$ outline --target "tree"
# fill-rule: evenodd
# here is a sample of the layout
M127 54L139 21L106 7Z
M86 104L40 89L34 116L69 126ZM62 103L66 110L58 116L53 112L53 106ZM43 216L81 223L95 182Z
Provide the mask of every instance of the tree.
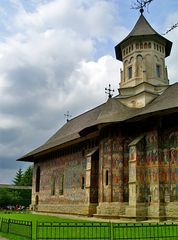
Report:
M31 186L32 184L32 166L30 166L23 172L21 168L17 170L16 174L14 178L13 183L17 186ZM13 190L13 194L14 194L12 199L14 199L13 204L14 205L18 204L26 207L31 203L31 190L25 189L20 189L18 190ZM10 190L9 190L10 192L12 191ZM7 206L7 201L6 204ZM8 202L10 202L9 200Z
M19 171L16 172L16 175L13 181L13 182L15 185L20 186L22 181L23 176L23 172L21 168L17 170Z
M0 207L3 208L7 207L8 205L11 206L11 205L14 206L19 203L20 199L19 193L18 192L11 189L0 189Z
M29 166L25 172L24 172L21 180L21 184L24 186L32 186L32 166Z
M163 34L165 35L174 29L178 27L178 23L174 24Z

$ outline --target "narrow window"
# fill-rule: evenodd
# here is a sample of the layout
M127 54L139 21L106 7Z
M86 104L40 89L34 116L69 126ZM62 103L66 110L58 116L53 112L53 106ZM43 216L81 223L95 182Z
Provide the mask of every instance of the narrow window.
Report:
M39 199L38 194L35 199L35 205L38 205L39 203Z
M63 195L64 181L64 175L60 175L62 176L59 176L59 195Z
M81 183L81 189L85 189L85 180L84 176L82 176Z
M157 77L159 77L160 79L161 75L161 66L157 64L156 67L156 71Z
M128 70L128 79L132 78L132 67L129 67Z
M148 44L146 43L144 43L144 49L147 49L148 48Z
M106 170L105 175L105 185L108 186L109 182L109 172L110 171Z
M55 194L55 177L53 175L51 178L51 195L54 196Z
M38 167L36 173L36 192L39 192L40 190L40 167Z

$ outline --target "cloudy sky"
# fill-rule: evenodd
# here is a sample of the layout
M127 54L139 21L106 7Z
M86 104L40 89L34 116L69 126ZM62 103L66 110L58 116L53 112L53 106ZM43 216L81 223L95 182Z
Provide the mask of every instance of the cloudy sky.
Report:
M43 143L59 128L66 122L64 115L68 110L73 117L107 100L104 89L110 82L116 93L119 82L119 74L122 64L115 60L114 48L132 29L139 16L139 12L131 9L132 0L0 0L0 183L11 183L18 168L26 169L28 164L15 160ZM162 34L173 24L178 22L178 0L154 0L145 15L155 30ZM165 36L174 43L171 56L166 60L169 72L170 84L178 81L176 77L176 68L178 68L178 27Z

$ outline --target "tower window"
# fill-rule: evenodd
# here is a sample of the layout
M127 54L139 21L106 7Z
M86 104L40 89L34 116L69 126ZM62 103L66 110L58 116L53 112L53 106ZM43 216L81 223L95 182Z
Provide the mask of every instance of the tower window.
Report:
M147 49L148 48L148 44L146 43L144 43L144 48Z
M128 79L132 78L132 67L129 67L128 70Z
M159 77L160 79L161 75L161 66L157 64L156 67L156 73L157 77Z

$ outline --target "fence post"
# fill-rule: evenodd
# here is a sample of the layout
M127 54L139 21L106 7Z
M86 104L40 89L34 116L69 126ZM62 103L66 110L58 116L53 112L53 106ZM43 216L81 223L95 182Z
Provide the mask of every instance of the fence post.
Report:
M32 225L33 227L32 220L30 224L31 226L31 240L32 240Z
M110 239L113 240L113 225L111 221L110 224Z
M0 232L2 232L2 222L3 218L2 217L0 221L1 223L0 228Z
M10 221L10 219L8 219L8 222L7 233L9 233Z
M36 221L36 238L34 239L38 239L38 221Z

